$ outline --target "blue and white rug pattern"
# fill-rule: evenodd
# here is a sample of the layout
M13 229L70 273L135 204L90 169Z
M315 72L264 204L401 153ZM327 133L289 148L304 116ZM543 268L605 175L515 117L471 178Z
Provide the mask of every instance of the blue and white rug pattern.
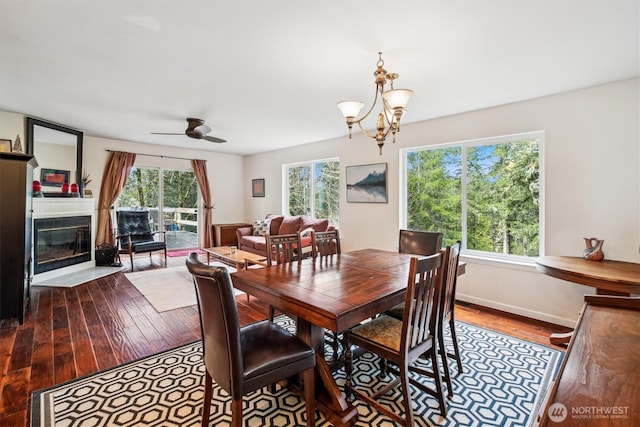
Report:
M201 355L201 344L197 342L71 382L35 392L32 399L31 426L199 426L204 388L204 368ZM454 397L448 400L448 414L446 418L440 417L436 399L412 387L411 391L417 426L527 426L532 424L540 401L561 363L563 352L544 346L514 338L457 321L456 328L465 371L458 376L454 360L450 363L453 379ZM304 425L304 402L299 395L278 387L274 395L265 389L245 396L244 426L283 426ZM359 388L376 387L379 359L366 352L354 364L355 382ZM210 426L226 426L230 425L230 400L225 392L214 385ZM359 418L357 426L387 427L397 424L356 399ZM401 394L397 388L383 399L396 412L402 413ZM339 386L344 385L344 370L334 373ZM282 316L278 319L283 326L296 329L290 320ZM331 426L318 412L316 426Z

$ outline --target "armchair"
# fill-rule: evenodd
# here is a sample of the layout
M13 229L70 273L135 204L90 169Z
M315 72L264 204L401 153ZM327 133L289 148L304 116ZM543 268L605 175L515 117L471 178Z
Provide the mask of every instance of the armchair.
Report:
M148 210L133 211L127 210L119 210L116 212L117 222L117 230L116 237L119 254L129 254L131 263L131 270L134 271L133 256L134 253L148 253L151 260L151 253L155 251L164 251L164 266L167 267L166 237L164 231L158 231L152 232L149 217L150 214ZM161 235L163 240L155 240L154 235Z

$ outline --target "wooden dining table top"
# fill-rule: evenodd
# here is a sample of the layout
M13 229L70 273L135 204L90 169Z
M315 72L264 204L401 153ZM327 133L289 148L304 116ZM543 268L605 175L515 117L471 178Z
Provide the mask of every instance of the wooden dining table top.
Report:
M235 287L250 294L283 311L303 318L316 325L337 332L341 332L403 301L407 282L410 258L415 255L375 249L364 249L331 257L326 261L309 262L305 260L301 263L275 265L269 268L241 270L232 274L232 279Z

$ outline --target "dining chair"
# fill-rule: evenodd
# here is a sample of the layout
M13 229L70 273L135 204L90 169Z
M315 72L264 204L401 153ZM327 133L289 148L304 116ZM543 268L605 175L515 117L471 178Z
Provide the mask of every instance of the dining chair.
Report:
M242 427L243 396L251 392L276 383L301 373L303 383L306 408L306 426L315 426L315 351L298 337L290 333L278 325L266 320L240 327L236 302L231 278L227 269L223 267L210 266L199 261L197 253L191 253L187 259L186 265L194 280L200 317L205 369L205 388L202 426L208 426L211 406L213 380L231 396L231 427Z
M336 230L321 232L317 232L313 231L311 235L312 239L312 257L315 261L319 256L320 261L326 260L333 255L341 255L341 249L339 232L336 228Z
M311 235L312 239L312 258L314 261L318 260L320 264L327 264L335 255L340 257L341 249L339 232L338 229L324 232L317 232L313 231ZM325 330L325 341L332 350L331 360L336 361L339 357L339 349L342 336L330 330Z
M414 417L409 388L410 383L438 400L441 415L445 417L447 412L437 356L436 317L431 314L438 307L438 298L437 291L443 279L442 273L443 251L427 257L411 257L407 289L405 299L405 308L403 320L384 314L353 328L345 333L345 369L346 375L345 392L348 399L355 395L382 413L405 426L413 426ZM396 375L395 379L379 389L376 393L369 395L357 389L353 382L353 344L394 364L387 369ZM377 402L376 399L395 387L400 382L403 397L404 417ZM432 373L421 370L417 370L411 364L421 356L426 354L430 355ZM431 388L409 376L409 370L428 375L434 379L435 387Z
M443 232L438 232L400 229L399 234L399 239L398 252L403 253L407 253L417 255L428 256L437 253L441 248L443 237ZM388 310L387 314L401 318L404 311L404 303L401 303Z
M455 301L461 244L459 240L455 245L447 246L445 250L445 270L440 297L440 307L438 325L438 335L439 349L443 362L448 387L450 396L452 390L448 364L448 357L456 360L458 371L458 375L463 372L463 368L455 329ZM444 342L444 332L446 324L449 326L453 347L453 353L447 353Z
M302 245L299 232L290 234L276 235L272 236L268 234L266 236L266 245L269 256L267 256L266 265L268 267L279 264L298 264L299 267L303 258L301 254ZM269 306L269 320L273 321L275 314L275 310L273 306Z

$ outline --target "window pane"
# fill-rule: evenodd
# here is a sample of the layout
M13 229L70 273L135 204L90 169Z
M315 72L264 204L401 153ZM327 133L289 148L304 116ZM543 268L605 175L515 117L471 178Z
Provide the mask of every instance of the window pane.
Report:
M119 197L118 202L118 206L131 208L138 207L158 207L159 201L159 169L151 168L143 168L133 167L130 173L124 188Z
M311 165L305 165L303 166L297 166L288 168L289 198L289 215L311 215L311 199L312 195L311 182Z
M334 226L338 227L339 205L339 162L335 161L314 163L315 175L315 218L328 218Z
M462 203L461 170L461 147L450 147L441 149L416 151L407 153L407 228L426 231L438 231L444 233L444 245L453 244L462 237L461 222Z
M538 157L539 148L537 141L518 141L501 144L469 147L467 158L467 248L481 251L529 256L538 256L539 240L539 180Z

